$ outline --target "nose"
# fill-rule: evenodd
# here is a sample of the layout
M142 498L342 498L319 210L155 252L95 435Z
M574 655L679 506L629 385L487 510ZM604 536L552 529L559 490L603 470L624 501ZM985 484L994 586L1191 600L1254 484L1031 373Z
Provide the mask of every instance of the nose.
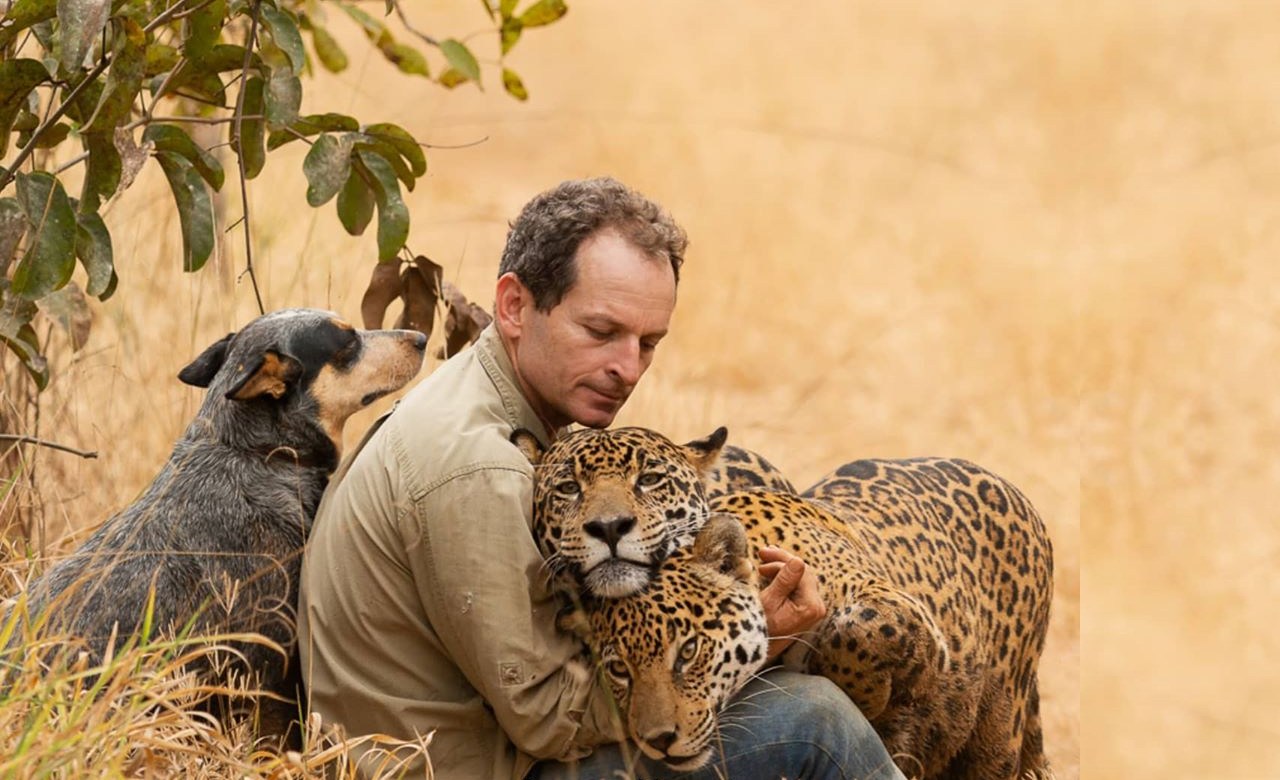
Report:
M611 552L616 556L617 552L616 547L618 541L635 527L636 521L634 516L624 515L607 518L594 519L584 524L583 528L588 535L605 542L609 547Z
M659 732L645 737L644 741L662 755L666 756L677 737L675 730L664 730Z
M618 381L629 387L636 385L647 366L641 355L641 349L638 338L624 338L617 341L614 350L613 358L608 370Z
M411 331L412 335L410 342L414 348L420 351L424 351L427 344L428 339L426 335L419 331Z

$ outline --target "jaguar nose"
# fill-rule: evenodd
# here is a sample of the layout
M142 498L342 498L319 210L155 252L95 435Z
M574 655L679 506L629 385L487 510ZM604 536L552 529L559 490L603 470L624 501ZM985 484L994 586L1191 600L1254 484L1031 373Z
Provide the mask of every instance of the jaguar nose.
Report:
M619 541L636 526L636 520L634 516L624 515L605 518L594 519L584 524L584 531L590 536L606 543L613 554L617 554L616 546Z
M673 730L664 730L652 735L645 737L645 742L651 747L663 756L667 756L671 747L677 739L677 733Z

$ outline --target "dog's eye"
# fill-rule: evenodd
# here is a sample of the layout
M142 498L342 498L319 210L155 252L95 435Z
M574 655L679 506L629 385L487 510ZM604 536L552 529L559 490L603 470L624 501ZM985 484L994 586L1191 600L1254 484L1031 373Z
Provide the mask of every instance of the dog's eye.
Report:
M359 339L353 339L349 343L341 348L334 354L333 361L334 365L340 367L345 368L350 366L355 363L360 351L360 344Z
M580 494L581 489L578 483L573 480L566 480L557 484L555 487L556 492L562 496L567 497L574 497Z
M636 481L637 486L641 488L652 488L663 482L666 476L665 473L653 471L641 474Z

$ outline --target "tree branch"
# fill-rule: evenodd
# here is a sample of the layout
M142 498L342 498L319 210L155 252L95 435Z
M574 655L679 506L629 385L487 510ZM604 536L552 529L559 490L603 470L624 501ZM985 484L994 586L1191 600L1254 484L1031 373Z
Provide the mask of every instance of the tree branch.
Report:
M241 82L237 98L234 127L242 202L246 258L246 272L249 276L260 314L266 313L253 267L248 199L247 198L246 171L244 159L244 144L242 128L247 81L260 13L260 0L256 0L253 6L250 30L246 41L245 54L240 76Z
M9 434L0 434L0 441L11 442L18 444L32 444L77 455L87 459L96 459L98 455L97 451L87 451L30 436Z
M399 0L391 0L391 3L406 30L418 37L428 44L439 49L440 44L437 39L414 28L400 4Z

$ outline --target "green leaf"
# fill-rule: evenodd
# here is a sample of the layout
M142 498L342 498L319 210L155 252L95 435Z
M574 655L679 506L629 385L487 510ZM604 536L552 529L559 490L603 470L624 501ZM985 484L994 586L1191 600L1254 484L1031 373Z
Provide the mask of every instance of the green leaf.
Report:
M563 16L568 10L564 0L540 0L533 5L526 9L524 13L519 18L525 28L547 25L554 22Z
M271 151L299 138L311 136L323 132L354 132L359 130L359 123L355 118L337 113L325 113L308 115L301 117L287 128L273 131L268 135L267 150Z
M196 144L181 126L171 124L150 124L143 133L143 142L151 141L156 151L168 151L176 153L187 159L214 191L219 191L224 184L225 174L220 163L216 157Z
M0 279L6 278L8 268L18 245L26 231L27 225L26 218L18 201L13 197L0 198Z
M36 142L35 148L44 149L52 148L65 141L69 134L70 130L70 125L60 122L49 128L42 134ZM19 135L19 142L24 146L28 142L22 139L31 137L29 133Z
M422 149L412 135L397 125L390 123L376 123L367 127L363 131L365 135L384 141L392 145L408 162L415 177L419 177L425 174L427 167L426 159Z
M157 152L156 157L169 182L178 211L183 239L183 270L187 272L197 271L205 264L214 249L214 231L212 202L209 192L200 176L186 158L173 152Z
M387 142L361 135L356 138L355 148L376 154L390 165L396 176L411 192L414 188L416 178L409 167L402 158L394 146Z
M144 75L149 78L169 71L179 63L180 55L175 47L159 43L151 43L145 48L144 63Z
M311 28L312 41L317 57L325 68L331 72L338 73L346 69L349 65L347 56L337 41L324 27L317 25L313 22Z
M528 93L520 77L512 70L504 68L502 73L504 89L511 95L519 100L524 101L528 99Z
M265 3L260 6L262 20L275 43L287 56L295 74L301 73L306 61L306 57L302 39L297 23L291 14Z
M465 76L479 85L481 80L480 66L472 52L462 43L454 39L448 39L441 42L440 47L450 65Z
M5 48L22 31L37 24L53 19L57 13L57 0L17 0L7 10L3 18L3 27L0 27L0 48Z
M49 380L47 361L39 352L38 339L30 323L37 310L36 305L6 291L4 304L0 311L0 339L21 361L41 392L47 387Z
M265 107L267 126L273 130L283 128L294 122L298 117L302 94L301 82L297 75L285 68L276 68L271 71L270 79L267 84L265 99Z
M244 118L241 123L239 141L233 145L242 159L246 179L253 179L260 173L265 163L264 139L265 135L265 122L262 118L252 119L248 117L262 117L264 110L264 81L256 76L248 79L245 84L245 95L243 103Z
M505 19L510 18L514 12L518 0L500 0L499 9L500 16Z
M375 195L359 171L354 166L337 198L337 210L341 223L350 235L357 236L362 234L371 220L375 209Z
M35 300L65 285L74 269L76 226L75 212L60 182L50 173L39 171L28 174L19 174L16 178L17 199L30 227L27 248L13 275L12 291L28 299Z
M388 32L385 25L358 7L345 3L339 3L339 7L360 25L370 39L375 41Z
M80 198L80 210L85 211L96 212L103 201L112 197L120 184L122 171L122 159L110 133L83 133L81 138L89 154L84 181Z
M448 89L453 89L459 85L467 81L466 76L454 68L449 68L437 78L437 83Z
M18 113L23 110L29 93L39 84L49 79L50 75L42 63L38 60L27 58L0 60L0 158L4 157L8 149L10 130Z
M64 72L72 73L82 68L86 57L95 41L103 32L110 12L110 0L58 0L56 13L59 25L61 51L60 64Z
M319 207L335 196L344 185L351 173L351 154L354 138L352 134L335 135L326 133L319 136L312 145L304 160L303 170L309 184L306 195L308 204L314 207Z
M520 38L524 27L523 23L517 18L505 18L500 29L501 39L501 54L505 56L516 44Z
M116 282L111 236L101 216L94 212L83 212L77 215L78 226L75 253L87 275L86 292L103 300L110 296L108 290L113 290Z
M429 78L429 68L425 56L417 50L405 44L388 40L379 44L379 48L386 59L397 67L401 72L411 75L418 75Z
M112 132L117 126L125 124L131 113L134 102L140 89L145 69L145 34L136 23L126 20L119 26L124 28L123 33L116 36L116 46L104 88L94 111L94 118L86 129Z
M198 64L203 62L220 40L228 9L226 0L212 0L201 6L197 3L197 8L185 21L185 34L182 49L183 55L189 60Z
M408 237L410 216L399 191L399 183L391 166L380 156L372 152L358 151L357 155L366 172L372 176L374 181L374 194L377 205L378 217L377 241L379 250L379 262L385 262L394 258L405 243Z

